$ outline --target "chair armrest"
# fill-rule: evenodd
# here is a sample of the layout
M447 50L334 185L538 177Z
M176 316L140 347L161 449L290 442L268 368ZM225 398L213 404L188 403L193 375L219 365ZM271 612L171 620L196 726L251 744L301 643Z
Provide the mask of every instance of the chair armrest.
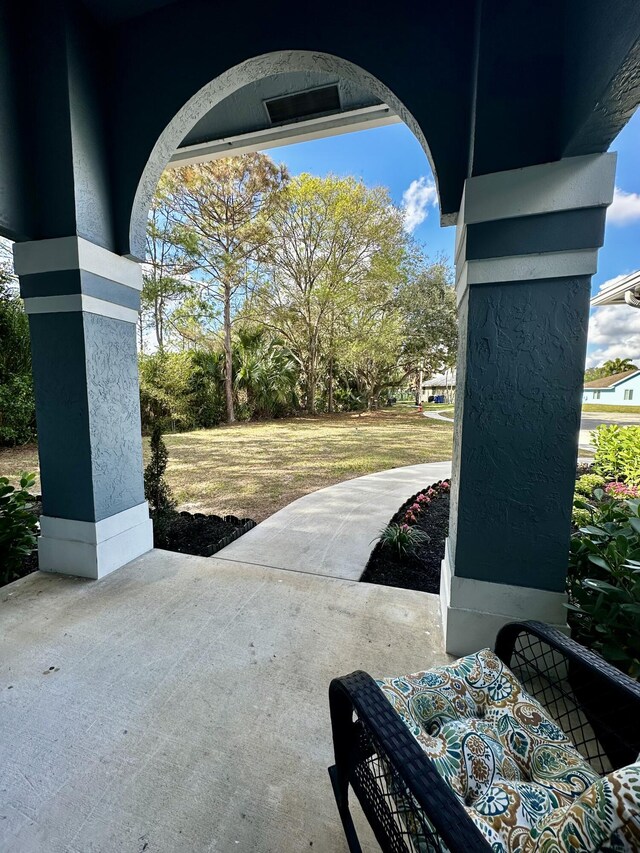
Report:
M525 689L545 706L578 748L599 772L607 771L607 765L595 763L591 758L606 756L613 769L632 763L640 751L640 684L614 667L594 652L584 647L557 630L540 622L527 621L506 624L498 633L495 648L496 655L513 670Z
M393 798L388 788L404 793L401 797L405 808L415 809L420 830L434 845L435 850L448 848L451 852L486 853L490 848L456 796L425 753L372 677L365 672L357 671L347 676L332 680L329 691L330 705L337 773L351 784L377 835L379 828L371 818L370 805L363 801L364 792L359 777L376 754L393 773L393 783L385 786L387 797ZM378 837L384 849L398 849L385 846Z

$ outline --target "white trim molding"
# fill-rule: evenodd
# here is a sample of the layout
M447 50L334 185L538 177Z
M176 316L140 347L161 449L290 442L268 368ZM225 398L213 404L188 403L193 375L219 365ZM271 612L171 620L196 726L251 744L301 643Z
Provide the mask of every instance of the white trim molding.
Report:
M138 318L138 311L128 307L84 294L67 294L42 297L25 297L24 302L24 307L27 314L82 312L95 314L135 324Z
M317 139L325 138L361 130L401 123L401 118L386 104L380 104L300 121L178 148L168 163L168 168L177 168L182 166L211 161L219 158L265 150Z
M90 522L42 516L40 520L41 528L38 549L40 570L96 579L103 577L153 548L153 531L147 502L138 505L97 522Z
M617 155L612 152L567 158L549 163L473 177L466 180L457 224L469 224L541 214L594 207L606 207L612 203Z
M440 600L446 652L456 656L461 656L486 647L493 648L497 632L508 622L526 620L540 620L566 632L566 594L534 588L487 582L455 575L451 563L448 539L441 570Z
M142 290L142 271L139 263L114 253L81 237L71 236L66 237L16 243L13 248L15 273L20 276L68 270L83 270L134 289L138 291Z
M456 290L459 303L469 285L494 284L503 282L545 280L557 278L592 275L597 271L598 249L593 249L575 250L471 260L459 264L457 269Z

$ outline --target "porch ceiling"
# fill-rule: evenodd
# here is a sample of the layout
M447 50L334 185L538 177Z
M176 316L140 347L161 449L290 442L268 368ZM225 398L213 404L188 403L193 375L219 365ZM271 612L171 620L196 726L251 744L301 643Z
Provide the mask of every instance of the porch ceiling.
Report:
M360 668L379 675L418 670L444 661L437 596L243 564L154 551L97 583L37 573L2 590L0 598L0 714L6 734L0 746L0 846L4 853L47 849L47 853L138 850L160 853L237 850L241 853L290 853L346 850L326 770L333 759L327 693L330 678Z

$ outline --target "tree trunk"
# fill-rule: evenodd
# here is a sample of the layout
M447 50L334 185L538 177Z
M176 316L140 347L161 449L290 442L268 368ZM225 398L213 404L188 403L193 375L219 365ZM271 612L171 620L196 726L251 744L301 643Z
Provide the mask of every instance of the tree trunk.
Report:
M313 414L315 413L315 378L314 371L310 370L307 376L306 401L306 406L308 413Z
M224 291L224 342L225 364L225 389L227 416L227 423L231 424L235 422L235 417L233 395L233 375L232 352L231 327L231 288L229 284L225 282Z
M330 351L328 385L328 404L327 409L330 414L334 412L334 378L333 373L334 361L333 357L334 335L334 312L332 309L331 316Z
M329 360L328 392L328 404L327 409L330 414L334 412L334 396L333 357L331 356Z

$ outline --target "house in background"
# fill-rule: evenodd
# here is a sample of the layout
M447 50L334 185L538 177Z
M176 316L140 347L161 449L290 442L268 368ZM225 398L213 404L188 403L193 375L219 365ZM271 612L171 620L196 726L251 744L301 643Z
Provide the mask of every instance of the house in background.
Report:
M454 403L455 398L456 380L456 369L448 369L442 373L431 376L424 380L421 387L421 402L434 402L433 397L443 397L437 402Z
M640 370L635 368L630 370L593 380L584 384L583 402L614 406L623 405L640 405Z

